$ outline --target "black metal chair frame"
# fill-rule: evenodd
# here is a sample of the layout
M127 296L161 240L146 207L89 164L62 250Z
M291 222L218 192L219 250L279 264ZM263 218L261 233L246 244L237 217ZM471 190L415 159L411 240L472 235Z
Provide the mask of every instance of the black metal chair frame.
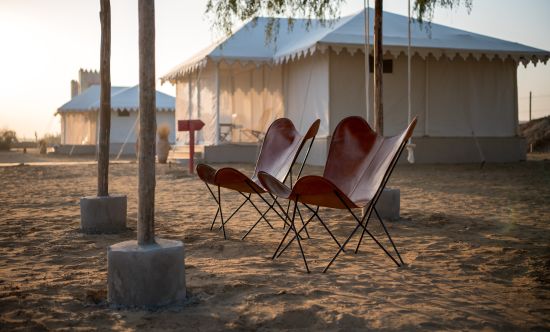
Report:
M298 239L297 240L307 273L310 273L306 258L301 244L299 235L312 219L314 216L318 219L336 243L339 248L335 255L324 269L323 274L327 271L342 251L345 251L345 247L353 237L359 228L363 229L361 236L357 244L355 251L357 254L363 238L366 232L395 264L399 267L405 264L397 248L375 206L393 171L399 159L406 144L406 140L401 145L384 176L383 180L376 193L369 203L366 211L360 220L337 191L333 191L335 195L346 208L353 217L357 223L355 228L341 246L334 235L318 215L319 206L315 211L308 204L300 203L307 207L313 214L304 225L304 226L297 231L294 221L296 210L300 214L298 207L299 196L296 198L291 219L287 213L286 217L291 221L291 226L284 236L272 257L272 259L279 257L287 249L294 239ZM367 228L370 218L374 211L400 262L398 262ZM294 235L280 252L279 251L290 231L294 231Z
M245 199L231 214L228 218L224 220L223 215L221 200L220 186L217 186L217 197L206 181L204 182L214 200L218 206L216 213L211 225L210 230L212 230L219 214L220 218L221 224L220 228L223 230L224 239L227 239L225 230L225 226L234 215L248 202L249 202L260 215L260 217L253 225L243 236L240 240L244 240L259 223L259 222L263 220L273 229L273 227L265 216L271 210L273 210L283 222L283 227L287 226L291 226L290 220L288 217L288 210L290 206L290 202L289 200L286 213L277 201L278 197L275 197L268 192L273 199L271 203L266 200L261 193L257 191L253 184L247 180L247 184L262 200L268 207L263 213L259 209L251 199L252 194L250 193L246 194L242 192L238 191ZM297 177L298 179L301 175L315 139L314 136L309 144ZM293 163L285 177L283 183L290 177L290 185L292 188L292 169L295 163ZM274 208L275 204L281 209L282 214ZM307 228L305 230L307 234ZM302 219L302 224L304 223Z

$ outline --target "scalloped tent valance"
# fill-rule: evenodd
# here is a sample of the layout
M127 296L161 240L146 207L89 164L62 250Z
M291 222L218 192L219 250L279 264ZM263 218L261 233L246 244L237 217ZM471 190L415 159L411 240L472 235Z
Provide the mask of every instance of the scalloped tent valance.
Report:
M80 94L76 96L59 108L57 112L59 113L72 112L84 112L97 111L100 106L100 85L92 85ZM139 109L139 85L131 87L111 87L111 109L117 111L133 111L137 112ZM156 91L156 101L157 111L164 112L175 112L175 98L162 92Z
M323 24L315 21L308 27L304 19L295 19L291 30L288 25L288 19L278 19L280 27L276 40L266 43L265 34L265 26L271 18L259 18L246 24L232 35L200 52L192 58L177 66L161 78L162 83L168 81L172 83L201 68L205 67L208 62L224 62L230 64L237 62L243 65L251 63L258 64L279 65L298 59L310 56L318 52L324 53L329 48L338 53L344 49L352 54L358 51L363 52L364 37L364 16L362 10L356 14ZM550 56L550 52L520 44L432 23L429 29L417 23L412 24L411 39L413 54L424 58L432 56L438 59L445 57L451 59L458 57L463 59L472 58L478 60L483 58L504 60L511 59L526 66L531 62L536 65L539 61L546 64ZM408 18L400 15L384 12L384 48L387 55L395 57L406 53L408 40L407 35ZM369 15L374 16L374 11L369 8Z

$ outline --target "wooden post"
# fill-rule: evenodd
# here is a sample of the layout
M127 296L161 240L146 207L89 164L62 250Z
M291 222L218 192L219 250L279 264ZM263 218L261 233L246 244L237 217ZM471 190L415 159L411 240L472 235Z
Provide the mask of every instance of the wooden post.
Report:
M530 90L529 97L529 123L532 119L532 93ZM530 147L530 153L534 152L533 151L533 145L531 142Z
M382 37L382 26L383 0L375 0L374 36L374 73L375 85L374 102L375 106L374 115L375 130L378 134L383 135L383 60Z
M529 121L531 121L531 100L533 96L532 95L530 90L529 93Z
M155 92L155 33L154 0L139 0L138 5L139 27L139 87L140 91L139 110L140 124L139 147L139 162L138 205L137 238L139 245L155 244L154 221L155 183L155 154L156 122L155 111L156 107Z
M100 0L101 9L100 13L101 31L100 71L101 79L100 102L99 131L98 140L99 144L98 155L98 187L97 196L108 196L108 175L109 161L111 109L111 90L110 67L111 41L111 27L110 0Z

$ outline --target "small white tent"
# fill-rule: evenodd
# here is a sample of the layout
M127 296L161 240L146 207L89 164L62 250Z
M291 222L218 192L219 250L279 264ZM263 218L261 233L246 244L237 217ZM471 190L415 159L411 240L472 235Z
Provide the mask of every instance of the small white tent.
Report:
M323 25L314 21L308 29L305 20L296 19L290 31L287 19L278 19L280 29L273 42L266 41L265 30L269 18L259 18L249 23L224 40L213 45L169 72L161 78L176 85L176 120L200 117L206 124L197 142L205 145L205 157L212 160L207 148L226 142L252 142L277 117L290 117L303 132L317 117L322 121L311 162L318 164L324 163L331 133L342 118L351 115L365 115L364 13L360 12ZM550 52L436 24L427 29L416 23L412 25L412 114L420 117L415 131L416 159L420 162L479 162L480 152L487 161L513 161L525 158L525 143L517 134L517 64L548 62ZM384 16L383 39L385 55L384 96L384 133L390 136L407 125L407 17L385 12ZM178 144L186 144L184 133L179 133ZM369 9L372 23L374 13Z
M58 109L56 114L61 115L61 146L57 149L61 153L95 153L99 127L100 85L92 85L77 95ZM137 139L139 100L139 85L131 87L111 87L111 115L110 154L135 154L135 144ZM157 113L157 127L165 125L172 129L169 138L170 143L175 143L175 121L174 117L175 105L175 98L166 94L157 91L156 95Z

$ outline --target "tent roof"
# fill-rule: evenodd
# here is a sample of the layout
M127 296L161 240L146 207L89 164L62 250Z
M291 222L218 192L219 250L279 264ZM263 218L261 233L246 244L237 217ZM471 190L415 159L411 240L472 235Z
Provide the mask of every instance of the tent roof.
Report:
M338 52L345 47L352 53L363 49L365 40L364 23L365 16L362 10L356 14L327 22L323 25L318 20L312 20L308 28L306 19L294 19L293 28L289 29L289 19L277 18L280 27L275 40L266 43L265 28L271 18L260 17L247 23L233 34L217 43L213 44L173 69L160 80L173 82L191 72L206 65L209 60L216 62L223 61L230 64L235 61L244 62L279 64L298 58L311 55L317 51L323 52L329 47ZM530 62L536 63L540 61L546 63L550 57L550 52L516 43L432 23L430 28L421 25L416 21L411 26L411 43L413 52L424 58L429 55L437 57L446 56L452 58L459 56L463 58L471 56L479 60L483 55L491 59L495 57L502 59L511 58L526 65ZM383 41L385 51L395 56L407 51L408 17L384 11L383 24ZM371 44L373 39L374 10L369 8L371 27Z
M80 94L73 98L58 109L58 113L69 112L82 112L99 110L100 105L100 85L92 85ZM111 106L112 110L119 110L138 111L139 107L139 85L131 87L111 87ZM156 91L156 99L157 111L175 112L175 98L162 92Z

